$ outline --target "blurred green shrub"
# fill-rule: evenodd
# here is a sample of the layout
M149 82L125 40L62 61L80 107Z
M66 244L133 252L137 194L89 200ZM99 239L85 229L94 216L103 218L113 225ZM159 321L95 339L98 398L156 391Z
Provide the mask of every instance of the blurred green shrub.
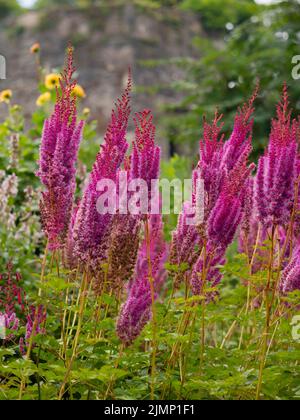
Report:
M20 12L21 10L21 8L17 0L0 0L0 19L5 17L12 13Z
M269 134L270 120L275 115L275 106L279 99L280 91L285 81L289 86L290 101L296 112L300 110L300 82L293 79L292 74L293 67L292 60L294 56L299 54L300 3L296 0L292 0L262 8L258 14L252 16L229 31L224 28L224 41L217 39L200 38L195 39L195 44L199 49L202 58L196 59L182 59L177 62L187 73L186 79L172 83L173 88L181 92L184 96L184 100L179 103L167 106L168 114L162 119L166 130L166 135L172 142L194 144L199 139L201 128L201 120L204 114L211 119L216 108L227 116L224 127L225 133L230 134L236 110L251 94L259 78L261 87L260 95L256 103L254 134L254 145L255 149L254 158L263 147ZM214 0L211 4L219 4L219 14L226 13L226 2ZM224 21L234 21L238 9L234 8ZM205 2L195 2L203 6ZM191 6L194 1L190 0Z

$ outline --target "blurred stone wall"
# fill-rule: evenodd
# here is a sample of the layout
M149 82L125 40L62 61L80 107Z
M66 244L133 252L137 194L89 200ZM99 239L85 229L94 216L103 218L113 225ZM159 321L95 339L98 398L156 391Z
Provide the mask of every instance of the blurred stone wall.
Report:
M41 43L43 65L49 70L61 68L67 43L71 41L75 47L75 57L78 70L77 81L85 88L87 95L85 105L91 108L93 117L98 121L99 132L103 133L114 102L126 83L128 67L132 68L134 83L137 87L141 85L148 87L146 93L139 90L134 94L133 111L151 107L156 115L160 113L163 104L170 104L180 98L167 85L181 79L184 73L174 65L146 67L140 63L144 60L157 60L175 59L179 57L192 57L198 54L192 43L193 38L202 34L200 23L193 15L171 9L147 10L128 5L127 6L94 8L86 10L77 10L66 8L55 10L35 12L29 12L23 15L0 21L0 53L7 58L7 81L0 80L0 89L11 88L14 93L14 102L24 106L26 116L29 117L35 106L35 102L38 95L34 58L29 51L31 45L36 42ZM160 86L155 94L151 94L154 86ZM0 118L3 112L0 108Z

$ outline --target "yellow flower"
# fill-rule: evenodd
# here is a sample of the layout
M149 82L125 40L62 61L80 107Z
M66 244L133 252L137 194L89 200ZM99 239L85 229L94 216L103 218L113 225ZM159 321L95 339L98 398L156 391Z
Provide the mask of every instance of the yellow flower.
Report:
M86 95L84 89L78 84L76 84L73 89L72 93L73 95L79 97L77 98L82 98L86 97Z
M86 107L83 109L83 115L87 117L88 116L90 115L90 108Z
M37 54L40 50L40 45L39 43L35 43L31 46L30 51L33 54Z
M0 91L0 102L2 102L9 103L11 98L12 98L12 91L9 89L5 90L4 89L1 93Z
M61 78L62 77L58 74L52 73L50 74L48 74L45 78L45 85L47 89L51 90L55 89L55 88L60 86L59 82Z
M46 92L42 94L38 97L38 98L36 102L36 105L39 107L43 106L43 105L51 100L51 96L50 92Z

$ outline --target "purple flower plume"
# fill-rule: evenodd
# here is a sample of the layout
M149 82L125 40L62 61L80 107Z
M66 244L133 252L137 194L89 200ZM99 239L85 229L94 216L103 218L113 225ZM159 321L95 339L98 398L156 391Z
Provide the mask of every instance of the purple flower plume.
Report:
M127 300L121 308L117 324L117 334L124 344L129 345L139 336L142 330L151 317L151 305L152 301L149 277L149 270L147 244L145 238L141 245L138 256L134 277L129 284ZM150 247L151 275L153 279L155 291L155 298L157 298L159 292L165 281L166 275L166 271L164 265L167 259L167 246L164 240L163 233L162 215L151 215L149 219L150 223Z
M73 50L69 47L67 64L62 74L62 78L60 84L61 92L57 91L57 98L53 114L45 121L40 149L39 168L37 174L45 187L45 191L43 192L40 206L43 227L49 241L49 247L53 249L63 246L68 230L73 203L73 198L76 185L75 175L76 171L76 164L79 145L81 140L84 122L77 122L76 98L72 95L72 91L76 83L72 78L74 72L73 59Z
M206 221L217 200L225 177L227 173L227 167L222 164L222 157L224 153L224 136L220 134L223 126L221 122L222 116L216 112L212 124L210 124L206 121L204 121L203 132L203 137L199 143L199 157L198 168L200 173L200 177L203 179L206 196L205 209L205 219Z
M233 240L238 227L241 221L248 179L255 165L247 165L248 158L252 150L251 137L253 122L251 118L254 110L253 105L258 93L258 86L251 98L237 113L232 134L228 141L224 142L224 137L221 133L223 125L221 121L222 117L216 111L214 121L210 124L204 121L203 136L199 143L199 161L196 169L193 173L193 186L192 203L197 209L197 205L204 206L204 220L195 226L187 226L186 207L179 218L177 229L173 234L171 250L171 263L179 265L186 262L188 266L185 272L191 279L192 289L195 294L199 294L203 288L202 282L208 280L213 287L218 284L221 279L219 268L225 261L224 257L227 248ZM204 192L203 203L198 203L194 185L196 179L204 181ZM183 274L179 272L175 278L175 284L183 280Z
M97 209L97 201L101 194L97 189L98 182L104 179L110 179L115 182L117 179L119 168L124 160L128 145L126 138L126 134L130 112L130 101L131 77L129 77L128 85L123 95L116 103L116 109L112 111L111 121L109 125L104 139L104 143L101 147L95 162L82 198L76 218L74 229L75 252L78 258L84 262L90 261L90 263L99 267L99 262L103 262L106 258L108 240L109 232L113 218L112 214L100 214Z
M234 236L241 221L244 199L247 188L248 179L255 166L254 164L247 166L246 162L243 162L233 168L222 189L216 204L211 213L207 223L207 242L202 251L193 269L192 274L191 281L193 293L196 295L202 294L207 283L211 287L215 287L221 280L222 276L219 267L225 263L225 255L227 247L232 243ZM214 297L216 293L208 294L207 299Z
M126 282L130 282L134 273L140 242L140 238L141 218L136 215L130 215L116 214L113 219L111 231L109 239L109 251L107 278L111 289L118 296L120 291L122 290ZM104 284L104 272L103 274L103 279L95 285L97 289L100 285L100 289L95 291L99 294Z
M144 110L143 112L137 113L134 119L136 128L135 133L135 139L133 143L133 148L131 160L131 179L136 179L140 178L147 182L150 198L151 192L151 181L155 180L159 177L160 159L161 150L159 146L155 145L155 127L153 123L153 117L150 110Z
M179 216L176 229L172 234L172 240L170 254L170 264L177 266L174 278L175 285L177 288L184 279L185 274L189 275L191 268L198 258L199 251L201 250L201 246L203 242L196 226L188 224L187 220L190 216L190 210L191 204L187 201L183 206L183 210Z
M254 106L253 106L258 94L259 86L258 84L252 96L249 101L245 103L243 107L239 109L236 115L234 124L233 131L230 138L224 145L222 160L225 165L229 171L232 170L239 160L243 160L247 159L252 149L252 138L253 118L251 118L254 111Z
M285 225L289 218L293 204L294 192L294 184L296 179L297 157L297 134L298 124L296 120L291 121L291 112L289 109L288 94L286 84L283 90L282 100L277 107L277 118L272 120L272 126L269 143L268 147L264 156L259 159L258 169L256 179L256 201L258 212L259 221L265 226L269 225L273 222L278 225Z
M249 176L256 165L252 164L248 167L245 161L232 170L222 190L208 221L208 237L214 246L221 246L225 248L232 242L238 226L241 220L244 196L246 191L245 186Z
M300 290L300 250L299 245L294 251L292 259L285 269L283 271L281 276L280 287L281 292L284 294L298 290Z

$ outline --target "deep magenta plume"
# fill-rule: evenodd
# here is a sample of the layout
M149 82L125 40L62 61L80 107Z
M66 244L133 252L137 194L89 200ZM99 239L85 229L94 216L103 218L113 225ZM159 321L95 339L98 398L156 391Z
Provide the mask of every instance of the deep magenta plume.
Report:
M49 247L53 249L61 247L64 243L68 230L71 214L76 183L75 175L77 158L79 146L81 140L84 123L83 121L77 122L76 98L71 94L76 83L72 78L75 70L73 63L73 50L69 47L67 63L62 75L60 83L60 91L58 88L56 102L53 114L45 121L40 148L39 167L37 174L45 188L42 194L42 198L40 204L43 228L49 240Z

